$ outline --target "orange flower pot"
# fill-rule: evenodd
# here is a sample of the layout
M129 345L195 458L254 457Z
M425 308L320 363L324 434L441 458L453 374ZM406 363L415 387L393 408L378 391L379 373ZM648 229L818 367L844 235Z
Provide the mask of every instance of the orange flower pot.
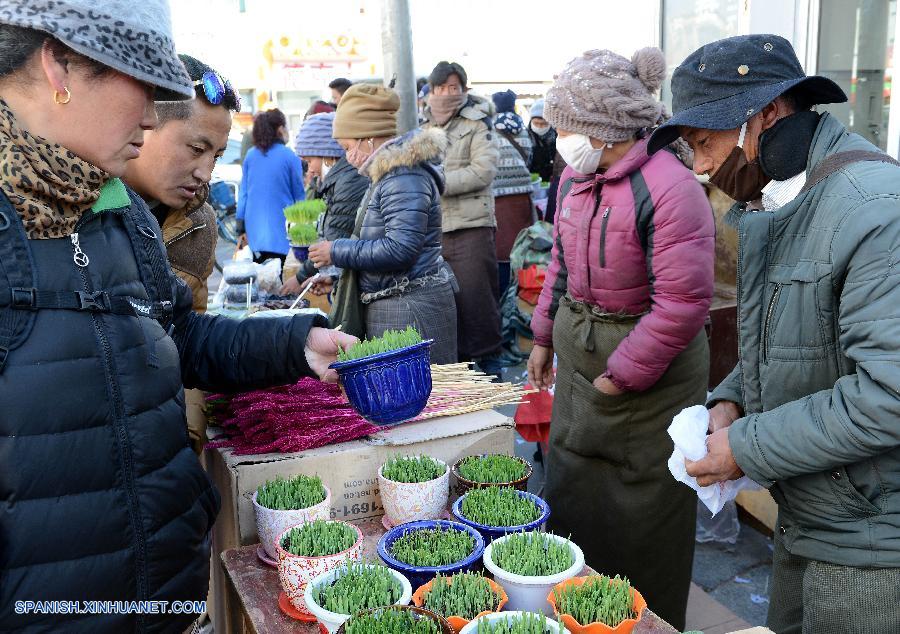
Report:
M635 619L626 619L613 628L603 623L596 622L583 625L577 622L570 614L559 614L555 602L554 592L570 585L582 586L591 576L583 576L568 579L556 585L547 597L548 602L552 605L558 621L562 623L572 634L631 634L647 604L643 597L636 589L632 588L632 594L634 598L634 608L639 616Z
M417 589L412 597L413 604L418 607L424 607L426 596L430 590L435 580L432 580ZM508 597L503 588L492 580L485 578L492 590L500 596L500 602L495 612L501 612L508 601ZM471 621L456 615L445 617L453 629L457 634ZM478 614L475 619L492 612L485 611Z

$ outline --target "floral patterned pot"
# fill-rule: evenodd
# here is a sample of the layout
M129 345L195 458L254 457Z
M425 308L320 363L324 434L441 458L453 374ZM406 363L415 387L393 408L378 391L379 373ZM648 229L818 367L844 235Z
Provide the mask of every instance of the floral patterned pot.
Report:
M279 578L282 588L293 606L303 614L310 614L305 604L304 595L307 584L314 579L326 572L339 568L348 560L362 560L362 551L363 535L358 527L348 524L357 534L357 539L353 546L346 550L336 554L318 557L301 557L288 552L282 546L283 539L292 527L287 528L279 536L275 544L277 552Z
M305 509L291 510L276 510L261 506L257 502L257 493L253 492L252 499L255 513L258 537L267 555L273 560L278 559L275 542L288 528L319 519L330 520L331 493L329 489L323 485L326 495L324 500L320 503Z
M383 475L383 465L378 472L378 477L381 499L388 521L394 526L414 521L440 519L445 513L449 496L449 479L450 471L445 462L434 459L444 467L444 473L437 478L426 482L412 483L403 483L387 479Z

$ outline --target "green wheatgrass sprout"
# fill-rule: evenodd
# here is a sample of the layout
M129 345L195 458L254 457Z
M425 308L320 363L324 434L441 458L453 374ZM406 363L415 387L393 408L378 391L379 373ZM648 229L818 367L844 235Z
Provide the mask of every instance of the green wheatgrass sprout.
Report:
M457 573L448 578L438 574L435 578L429 591L425 596L424 607L445 617L456 616L469 620L473 619L482 612L495 612L499 606L501 598L500 594L493 589L483 575L474 573Z
M297 246L305 246L313 244L318 238L318 233L315 225L303 224L294 224L289 227L288 232L289 239L292 245Z
M311 507L324 501L327 496L321 480L318 476L312 477L304 475L300 475L287 480L279 476L273 480L261 485L257 491L257 503L266 508L276 510L298 510Z
M420 567L434 567L445 566L462 561L473 552L475 542L472 536L465 532L451 528L443 529L420 529L408 532L393 542L390 548L391 555L399 561L409 565Z
M293 528L286 534L282 542L282 547L289 552L297 556L306 557L318 557L339 554L349 549L356 543L358 535L354 528L341 522L321 520L316 520Z
M297 202L283 209L286 220L291 223L310 224L315 224L319 217L326 210L326 205L324 199L311 199Z
M504 484L513 482L524 477L527 472L527 465L522 461L512 457L500 454L481 456L468 456L461 461L458 467L459 474L467 480L478 483Z
M421 335L410 325L404 331L386 330L382 336L364 340L347 349L338 349L338 361L349 361L404 348L423 342Z
M353 614L362 610L392 605L398 601L402 594L402 585L387 568L381 565L370 565L348 561L345 570L333 582L314 588L314 599L318 605L329 611L341 614Z
M508 487L488 487L480 489L471 489L464 497L461 506L462 515L467 519L483 526L500 527L521 526L537 520L541 515L541 509L530 499L519 494L515 489Z
M425 617L419 617L413 612L406 610L399 610L388 609L373 613L367 613L356 615L346 622L345 627L346 634L441 634L441 628L433 619Z
M388 459L382 467L382 476L388 480L403 483L421 483L430 481L440 477L446 472L446 467L429 456L421 455L419 456L395 456Z
M485 620L478 621L477 634L545 634L548 630L548 622L546 618L543 614L531 613L525 613L504 619L500 619L492 622ZM561 628L555 628L549 631L563 632Z
M569 540L562 542L552 538L552 533L527 532L511 534L501 541L495 541L491 547L491 558L498 567L513 574L530 577L554 575L563 572L573 566L575 562Z
M603 575L590 577L582 586L569 585L554 591L557 614L570 614L581 626L597 622L616 628L623 620L637 618L631 587L627 579L622 579L617 575L612 579Z

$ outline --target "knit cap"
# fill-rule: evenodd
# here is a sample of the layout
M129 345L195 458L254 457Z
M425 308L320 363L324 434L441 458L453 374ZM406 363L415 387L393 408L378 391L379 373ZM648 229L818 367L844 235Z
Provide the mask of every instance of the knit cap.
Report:
M535 101L532 106L530 110L530 117L533 118L537 117L544 118L545 101L543 98Z
M511 112L515 112L515 104L517 96L513 91L508 89L503 92L497 92L492 95L492 99L498 113Z
M500 131L504 131L514 135L520 134L524 127L524 123L520 116L512 112L502 112L495 118L495 128Z
M393 90L380 85L362 83L352 85L344 94L338 106L333 123L332 138L361 139L380 137L392 137L397 135L397 112L400 106L399 96Z
M103 0L55 0L51 2L35 0L0 0L0 23L38 30L47 33L82 55L157 88L154 99L158 101L186 100L194 97L193 85L175 51L172 33L169 4L167 0Z
M304 121L295 139L295 153L302 157L341 157L345 154L343 149L332 136L332 127L335 116L333 112L313 115Z
M659 48L645 48L636 52L630 60L609 50L591 50L572 60L559 75L545 98L544 117L555 129L582 134L607 142L620 142L633 138L639 130L656 126L663 119L663 104L654 97L665 76L666 68L664 55Z

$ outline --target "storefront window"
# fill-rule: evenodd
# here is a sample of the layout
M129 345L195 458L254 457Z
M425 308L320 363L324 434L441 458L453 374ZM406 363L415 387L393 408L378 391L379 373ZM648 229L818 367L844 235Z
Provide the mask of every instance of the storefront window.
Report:
M853 132L860 134L882 149L886 150L891 91L892 64L897 4L896 0L820 0L817 74L830 78L842 88L849 97L848 103L828 105L822 108L834 114Z
M664 0L662 20L662 45L667 59L668 75L662 90L663 101L671 108L670 77L675 68L690 54L705 44L724 38L737 35L740 3L736 0Z

